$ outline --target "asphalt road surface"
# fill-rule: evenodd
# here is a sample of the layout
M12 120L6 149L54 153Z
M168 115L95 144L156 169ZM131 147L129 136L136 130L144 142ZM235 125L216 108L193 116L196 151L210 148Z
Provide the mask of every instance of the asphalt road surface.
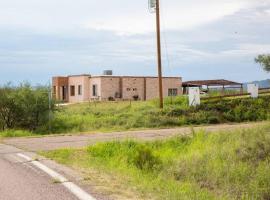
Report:
M57 182L49 176L43 171L38 168L30 162L18 156L18 154L23 153L22 151L18 149L11 146L0 144L0 200L78 200L79 198L73 194L61 183ZM84 199L90 199L89 197Z

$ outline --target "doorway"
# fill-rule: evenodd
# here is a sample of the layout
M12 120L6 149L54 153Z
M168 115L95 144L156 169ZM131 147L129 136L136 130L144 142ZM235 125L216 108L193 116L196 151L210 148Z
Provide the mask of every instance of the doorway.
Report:
M66 86L62 86L61 89L62 97L62 101L67 101L67 87Z

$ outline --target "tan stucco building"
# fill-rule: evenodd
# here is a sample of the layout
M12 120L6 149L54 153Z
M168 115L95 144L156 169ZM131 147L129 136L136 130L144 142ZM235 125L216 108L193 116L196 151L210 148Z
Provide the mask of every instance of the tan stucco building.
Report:
M60 77L53 77L53 95L55 99L60 101L72 103L82 102L94 100L99 100L103 101L110 100L148 100L153 99L158 97L158 78L149 76L145 77L137 76L116 76L104 75L100 76L82 75L72 75L74 76ZM163 77L163 89L164 97L169 96L176 96L182 94L182 77Z

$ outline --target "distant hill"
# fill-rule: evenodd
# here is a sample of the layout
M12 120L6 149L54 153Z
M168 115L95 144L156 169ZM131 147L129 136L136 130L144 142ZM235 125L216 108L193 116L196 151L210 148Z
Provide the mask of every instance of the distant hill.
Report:
M244 88L247 88L247 84L248 84L252 83L259 84L259 88L266 88L270 87L270 79L266 79L268 80L255 81L246 83L244 83Z

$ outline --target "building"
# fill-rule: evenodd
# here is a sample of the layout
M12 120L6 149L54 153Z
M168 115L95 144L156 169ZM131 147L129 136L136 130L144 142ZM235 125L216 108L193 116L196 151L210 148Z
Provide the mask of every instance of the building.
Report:
M148 100L156 98L159 96L158 83L158 78L154 77L128 76L117 76L109 75L93 76L85 74L86 75L75 75L64 77L53 77L52 81L53 85L53 95L55 99L61 101L66 102L73 103L97 100L103 101L112 100ZM182 77L163 77L163 87L164 97L169 96L176 96L182 94Z
M242 92L243 94L243 83L240 83L232 81L222 79L219 79L215 80L200 80L183 82L182 84L183 88L183 93L186 94L188 93L188 88L193 87L198 87L205 92L209 92L210 89L220 89L224 94L226 89L235 90L239 90L241 94Z

